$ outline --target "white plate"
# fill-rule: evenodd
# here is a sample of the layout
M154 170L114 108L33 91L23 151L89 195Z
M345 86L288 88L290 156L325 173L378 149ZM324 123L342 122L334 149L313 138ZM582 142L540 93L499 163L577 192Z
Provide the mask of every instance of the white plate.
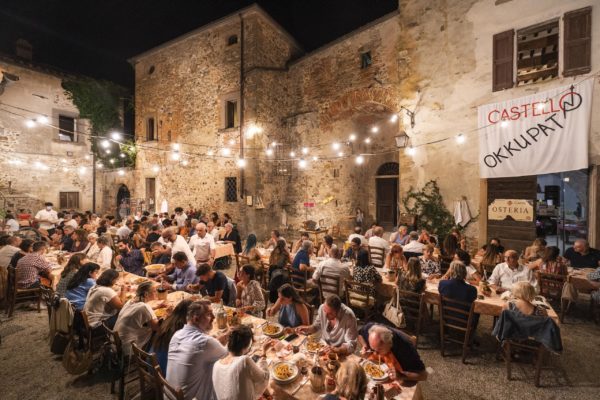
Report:
M295 379L296 379L299 373L299 371L298 367L294 364L290 362L284 361L280 361L282 362L277 362L272 365L271 370L271 376L275 381L279 383L284 384L291 382ZM291 369L292 373L291 377L286 379L280 379L275 375L274 371L277 366L282 364L286 364Z
M269 323L262 327L263 334L272 338L276 338L282 335L284 329L283 326L278 323L273 322L269 322ZM277 332L273 334L269 334L264 331L264 329L267 325L279 327Z
M371 379L375 381L383 381L387 380L389 376L387 372L387 365L383 364L382 363L379 367L383 370L384 374L382 377L375 377L371 375L367 371L367 367L369 364L373 365L377 365L371 361L368 361L364 363L363 367L365 370L366 375Z

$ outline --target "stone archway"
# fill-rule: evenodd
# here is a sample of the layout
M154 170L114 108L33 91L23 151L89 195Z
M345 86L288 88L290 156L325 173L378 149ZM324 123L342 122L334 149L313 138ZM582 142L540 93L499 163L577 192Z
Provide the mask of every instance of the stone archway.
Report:
M121 219L125 219L130 213L130 203L131 195L129 190L127 186L122 183L118 190L116 199L117 209L117 214Z

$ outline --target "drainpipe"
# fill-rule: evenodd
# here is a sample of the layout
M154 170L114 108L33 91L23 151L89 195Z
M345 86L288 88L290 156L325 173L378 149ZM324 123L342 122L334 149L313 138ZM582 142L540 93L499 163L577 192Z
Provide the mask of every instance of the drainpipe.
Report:
M244 125L244 22L242 14L239 14L240 20L240 103L240 109L239 113L240 119L239 123L240 137L240 159L244 159L244 137L243 133ZM244 168L240 168L240 196L242 201L244 199L245 185L245 175Z

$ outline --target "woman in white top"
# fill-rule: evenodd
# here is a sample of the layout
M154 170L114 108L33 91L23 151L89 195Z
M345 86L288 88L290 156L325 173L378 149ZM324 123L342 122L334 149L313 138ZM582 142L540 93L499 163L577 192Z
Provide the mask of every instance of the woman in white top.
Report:
M240 325L231 331L227 346L229 353L226 357L216 362L213 367L212 376L213 384L216 396L218 400L256 400L261 396L267 387L269 380L269 372L265 354L268 347L272 342L269 339L263 346L263 351L259 362L256 364L248 354L252 346L253 336L252 330L248 326Z
M88 293L83 311L87 312L88 322L93 329L99 326L104 322L112 330L117 318L117 314L123 306L119 294L111 288L116 282L120 274L115 269L109 269L104 271L96 281L96 285L91 288Z
M97 243L98 235L95 233L90 233L88 236L88 240L90 244L90 246L88 249L86 254L88 259L93 262L96 263L100 252L100 248L99 248Z
M157 331L159 327L159 323L154 311L146 302L157 299L156 284L149 281L139 284L134 298L126 302L119 313L115 326L115 331L118 333L123 345L123 353L128 356L131 352L131 343L135 342L138 347L143 348L148 342L151 337L153 331Z

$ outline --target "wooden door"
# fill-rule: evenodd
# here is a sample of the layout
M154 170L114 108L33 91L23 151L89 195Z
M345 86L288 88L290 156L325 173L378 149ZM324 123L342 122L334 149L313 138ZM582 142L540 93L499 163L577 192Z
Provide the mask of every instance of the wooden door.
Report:
M495 199L521 199L530 200L534 206L534 210L533 221L524 222L507 219L501 221L488 219L487 224L487 242L492 238L499 238L505 249L512 249L520 252L530 245L536 237L536 211L537 176L503 178L487 179L488 188L487 203L488 207Z
M377 220L380 226L387 230L392 230L397 224L397 212L398 178L376 178L376 182Z
M152 213L156 212L156 182L155 178L146 178L146 206L148 211Z

